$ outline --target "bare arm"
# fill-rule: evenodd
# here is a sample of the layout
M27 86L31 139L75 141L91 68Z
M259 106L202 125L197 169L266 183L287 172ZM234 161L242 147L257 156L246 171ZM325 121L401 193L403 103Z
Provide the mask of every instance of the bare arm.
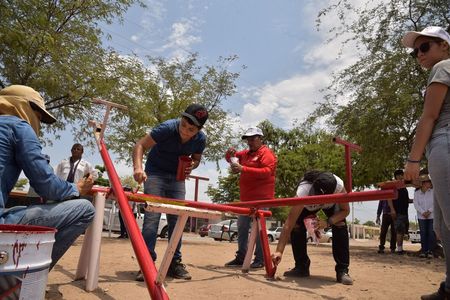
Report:
M150 135L146 135L138 141L135 145L133 149L133 176L136 182L140 184L145 181L147 177L143 169L143 165L142 163L144 152L153 147L156 143Z
M290 237L291 232L295 225L297 220L304 208L304 205L298 205L300 206L296 206L292 207L290 211L286 221L284 225L276 248L276 252L272 254L272 259L275 265L278 265L280 262L286 245Z
M413 145L408 158L411 160L420 161L422 157L425 147L429 140L436 121L438 119L441 108L448 90L448 86L440 83L431 83L426 90L425 102L423 111L418 123ZM419 177L420 163L415 163L407 162L405 166L404 180L414 180Z

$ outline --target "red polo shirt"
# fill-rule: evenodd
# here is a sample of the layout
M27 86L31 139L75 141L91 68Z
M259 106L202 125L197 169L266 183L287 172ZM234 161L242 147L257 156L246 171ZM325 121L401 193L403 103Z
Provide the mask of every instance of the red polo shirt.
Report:
M240 200L245 201L256 200L273 199L275 192L275 177L277 161L276 156L267 146L263 145L256 152L250 152L250 150L244 150L236 153L236 157L239 159L239 163L243 166L240 176ZM229 161L229 156L227 155L225 160Z

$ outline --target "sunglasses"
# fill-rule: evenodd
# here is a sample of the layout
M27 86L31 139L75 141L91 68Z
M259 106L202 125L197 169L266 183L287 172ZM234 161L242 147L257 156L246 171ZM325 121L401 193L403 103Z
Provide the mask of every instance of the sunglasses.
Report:
M418 46L420 47L414 48L414 49L410 54L413 58L417 58L420 50L421 53L425 53L429 51L431 47L431 43L437 43L437 41L427 41L429 42L425 42L420 45Z

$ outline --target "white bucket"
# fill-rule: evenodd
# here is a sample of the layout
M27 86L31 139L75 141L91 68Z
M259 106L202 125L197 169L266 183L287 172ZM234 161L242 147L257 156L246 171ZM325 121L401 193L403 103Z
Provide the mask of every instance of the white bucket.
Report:
M51 262L51 257L56 229L38 226L1 224L0 227L0 299L34 299L44 299L47 281L48 269Z

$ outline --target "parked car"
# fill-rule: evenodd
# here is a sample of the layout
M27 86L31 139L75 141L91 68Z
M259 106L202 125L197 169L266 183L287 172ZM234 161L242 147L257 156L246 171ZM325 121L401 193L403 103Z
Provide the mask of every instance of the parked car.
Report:
M120 221L118 215L118 208L114 206L115 201L106 201L104 210L103 225L103 229L107 231L110 230L116 232L120 232ZM158 228L158 236L162 238L168 238L168 228L167 219L165 214L161 214L161 216ZM144 214L143 210L139 210L136 214L136 221L140 230L142 230L142 226L143 222Z
M238 236L237 219L233 219L222 221L216 224L211 224L207 235L217 241L226 240L236 241ZM279 238L281 231L282 227L278 227L275 231L271 231L267 230L268 238L268 242L272 242ZM229 226L231 221L231 227Z
M232 219L228 220L222 221L216 224L211 224L207 235L217 241L225 240L229 240L233 241L237 240L237 219Z
M211 224L205 224L200 227L199 226L198 232L201 237L203 237L208 236L208 232L211 226Z
M326 231L321 230L321 236L319 240L319 243L328 243L332 242L332 231L333 230L329 229ZM313 239L307 231L307 241L312 243L313 241Z
M420 231L421 230L415 230L417 231L411 230L410 229L408 233L409 235L409 239L411 243L419 243L421 242Z
M279 239L280 235L281 235L282 227L278 227L274 229L270 229L267 231L268 237L269 242L274 242L274 241Z

